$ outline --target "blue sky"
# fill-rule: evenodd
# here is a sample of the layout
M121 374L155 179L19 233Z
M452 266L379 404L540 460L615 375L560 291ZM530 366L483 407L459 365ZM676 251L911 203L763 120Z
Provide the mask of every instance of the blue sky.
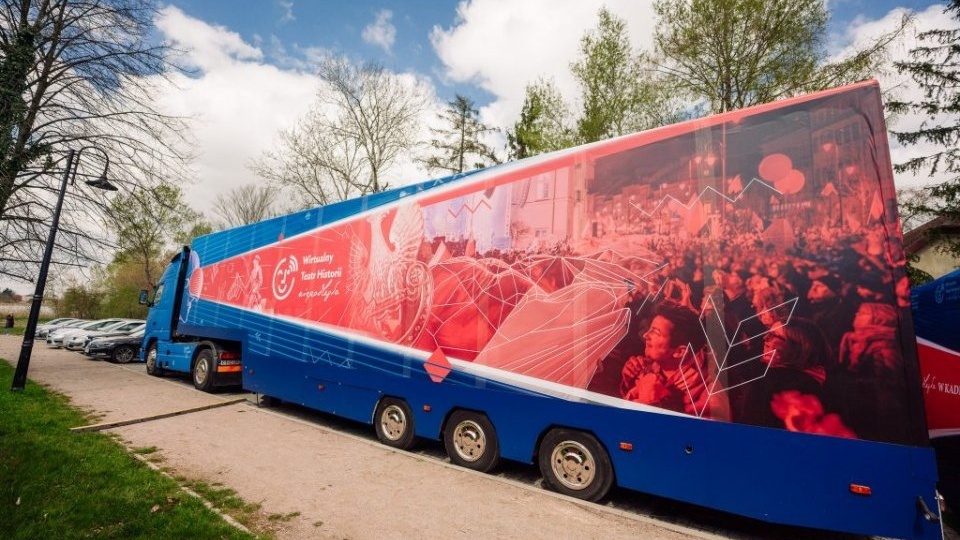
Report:
M434 78L444 98L445 91L469 93L477 102L493 98L483 87L445 78L443 64L431 42L431 32L435 29L449 29L458 24L458 7L463 0L352 1L330 0L174 0L168 3L181 9L186 15L237 33L244 41L261 49L265 62L288 68L296 67L293 61L307 57L310 51L323 50L344 54L359 60L373 60L398 71L414 71ZM834 40L842 42L852 24L882 18L894 9L903 8L919 11L938 3L927 0L829 0L831 34ZM523 0L497 3L503 10L519 10ZM587 1L594 12L604 3ZM488 36L493 41L501 37L498 32ZM575 42L577 35L569 37Z
M430 43L430 33L434 26L450 27L456 19L458 2L449 0L365 1L346 2L335 0L236 0L231 2L212 0L176 0L168 3L181 9L185 14L236 32L247 42L261 47L265 55L264 61L291 68L291 58L302 58L311 50L321 49L344 54L357 60L378 62L391 69L402 71L410 70L435 76L438 72L438 58Z
M518 116L526 84L540 77L552 78L570 103L577 97L568 64L577 56L580 36L596 24L596 12L603 6L626 21L634 47L650 50L655 19L650 2L634 0L353 0L170 0L157 19L158 34L187 53L183 60L196 70L190 77L158 90L157 100L172 113L190 117L197 156L194 166L196 181L186 189L193 205L201 210L208 209L217 194L242 184L262 182L249 168L249 163L275 144L277 130L291 127L308 109L320 83L314 75L317 57L332 54L345 55L355 61L377 61L392 70L419 79L428 87L433 101L424 119L425 127L457 92L475 101L486 124L506 129ZM827 46L830 54L843 56L845 47L890 28L906 8L917 14L914 27L892 53L901 58L913 44L914 32L955 24L936 2L917 0L827 0L832 15ZM430 177L411 160L390 171L391 185L401 185ZM911 92L894 73L880 78L881 86ZM894 162L902 161L920 150L893 147ZM904 118L902 128L917 120Z

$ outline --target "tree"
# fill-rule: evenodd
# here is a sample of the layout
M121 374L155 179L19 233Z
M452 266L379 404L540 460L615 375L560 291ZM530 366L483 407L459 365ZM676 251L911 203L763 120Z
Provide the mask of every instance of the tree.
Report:
M466 170L482 168L499 162L491 148L480 140L483 135L494 130L480 121L473 101L461 95L457 94L444 111L438 115L446 127L440 128L432 128L431 132L438 138L431 140L431 146L439 151L439 155L432 156L426 159L425 163L429 169L444 171L455 174L464 172Z
M16 293L10 288L4 288L0 293L0 302L9 303L18 303L22 301L22 296Z
M903 232L908 232L931 220L935 216L924 210L932 204L931 197L929 190L919 187L914 188L900 189L896 189L899 214L901 225Z
M226 193L218 194L215 200L213 209L226 227L235 227L259 222L279 215L274 208L280 192L270 186L259 186L252 184L246 184L232 189Z
M571 65L571 70L581 87L581 113L577 123L577 133L581 143L591 142L655 127L674 122L678 116L671 109L667 88L655 81L652 65L644 54L635 52L629 42L625 21L611 14L605 7L598 12L598 23L595 29L587 32L581 39L581 58Z
M102 291L97 315L107 317L117 317L145 319L148 311L147 307L139 304L138 298L140 289L150 289L155 283L146 281L141 264L131 259L116 260L99 271L95 273L95 289ZM166 261L160 260L156 264L161 264Z
M117 233L119 249L114 261L121 262L131 261L141 268L145 284L157 283L162 266L158 262L164 259L173 243L182 243L189 240L187 232L194 231L200 219L200 215L185 203L181 189L174 185L160 185L148 190L139 190L115 197L110 206L109 217ZM209 233L210 227L206 225L205 230Z
M90 319L97 317L100 312L100 302L102 294L91 285L87 284L83 285L76 284L67 288L62 297L58 300L57 311L58 316L70 316L79 318Z
M903 145L929 144L936 148L927 154L895 165L895 172L926 172L932 177L942 173L947 176L946 181L920 189L926 195L901 202L904 213L925 215L933 218L942 216L954 222L960 222L960 67L960 0L951 0L945 12L953 11L953 18L959 22L952 28L932 30L917 35L919 46L911 50L909 60L894 63L899 72L909 75L922 91L922 97L916 101L891 101L887 103L888 109L895 114L916 113L925 118L915 131L892 130L893 136ZM960 242L947 238L940 238L942 251L960 258Z
M0 255L0 274L25 280L33 279L46 240L68 148L77 150L93 144L107 152L110 159L111 181L127 188L152 185L159 176L179 179L186 156L178 149L183 126L179 119L166 116L156 108L152 84L176 69L168 60L169 48L150 39L157 10L153 0L4 0L0 6ZM100 231L90 231L86 223L105 208L106 199L85 189L69 189L65 198L54 263L85 266L111 245ZM99 152L83 152L77 171L80 178L101 173L105 164Z
M526 86L524 101L519 119L507 133L508 144L510 159L520 159L573 146L575 139L574 131L569 125L570 111L552 80L541 79Z
M198 237L207 235L213 233L214 229L213 225L203 220L198 213L193 213L190 218L195 220L186 226L175 232L173 237L174 243L178 246L189 245ZM187 207L188 211L192 212L191 208Z
M899 28L856 50L846 58L835 62L827 62L826 47L828 13L824 0L693 0L680 2L659 0L654 4L658 19L654 37L656 57L662 59L658 66L669 78L669 86L687 92L693 100L707 100L712 113L724 112L864 79L877 71L886 47L906 26L907 20L902 20Z
M342 58L328 58L321 63L319 74L322 83L315 103L307 115L294 128L280 131L277 149L266 152L252 164L253 171L278 185L292 187L306 204L326 204L355 196L382 191L389 186L382 178L404 152L416 147L418 122L425 105L425 98L420 81L394 74L375 64L357 66Z

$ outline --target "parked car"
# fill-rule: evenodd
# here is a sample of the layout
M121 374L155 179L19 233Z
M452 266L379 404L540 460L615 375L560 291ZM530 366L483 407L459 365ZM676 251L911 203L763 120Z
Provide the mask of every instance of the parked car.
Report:
M34 336L36 338L45 338L51 330L79 324L86 321L85 319L71 318L57 318L45 323L37 325Z
M109 319L104 319L89 321L75 326L59 328L53 330L47 335L46 340L48 347L54 348L58 348L62 347L65 339L78 332L105 329L113 325L126 321L126 319L114 318Z
M140 360L139 354L144 332L142 327L140 330L126 335L107 337L101 337L93 339L84 346L83 353L87 356L93 358L108 359L113 362L124 364L136 360Z
M63 345L67 350L82 351L87 342L94 338L115 336L128 334L139 330L145 326L145 320L128 320L126 322L99 330L84 331L75 333L64 339Z

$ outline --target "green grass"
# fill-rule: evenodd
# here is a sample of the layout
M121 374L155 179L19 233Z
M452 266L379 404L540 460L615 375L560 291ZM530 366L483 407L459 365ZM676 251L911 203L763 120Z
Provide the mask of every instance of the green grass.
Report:
M179 480L181 484L189 488L219 509L228 514L242 524L248 527L253 526L257 511L262 507L258 504L248 503L237 496L235 491L218 483L212 484L196 481L192 482L186 479Z
M23 336L25 328L27 323L28 315L15 315L15 326L9 333L10 335ZM0 331L4 330L3 324L4 324L7 311L3 311L2 306L0 306ZM54 318L51 317L42 317L38 319L37 325L43 324Z
M68 428L88 423L83 414L69 407L66 398L49 392L30 382L22 392L10 392L13 370L5 361L0 361L0 539L138 538L245 539L256 538L229 525L195 498L184 493L174 480L150 469L129 453L110 436L102 433L73 433Z

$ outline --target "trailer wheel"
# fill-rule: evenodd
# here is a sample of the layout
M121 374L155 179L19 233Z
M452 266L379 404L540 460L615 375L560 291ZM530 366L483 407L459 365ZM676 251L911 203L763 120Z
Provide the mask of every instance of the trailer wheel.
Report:
M213 386L215 363L214 351L209 348L204 348L198 354L193 366L192 373L193 384L196 389L206 392L210 392Z
M488 472L496 466L500 458L498 441L494 427L487 417L483 414L470 411L458 410L453 413L448 421L444 436L444 444L448 455L453 463L466 468L482 472Z
M385 397L379 402L375 415L375 428L378 439L385 445L404 450L410 449L415 444L414 421L412 411L405 401L395 398Z
M593 435L573 430L561 429L554 429L545 436L539 448L539 465L545 486L560 493L588 501L596 501L602 499L613 485L614 476L610 459L604 448Z
M159 377L164 375L165 371L158 366L158 349L156 343L151 343L147 350L145 357L146 369L147 374Z
M112 355L113 362L121 364L125 364L131 362L136 356L136 348L129 345L122 345L115 349Z

